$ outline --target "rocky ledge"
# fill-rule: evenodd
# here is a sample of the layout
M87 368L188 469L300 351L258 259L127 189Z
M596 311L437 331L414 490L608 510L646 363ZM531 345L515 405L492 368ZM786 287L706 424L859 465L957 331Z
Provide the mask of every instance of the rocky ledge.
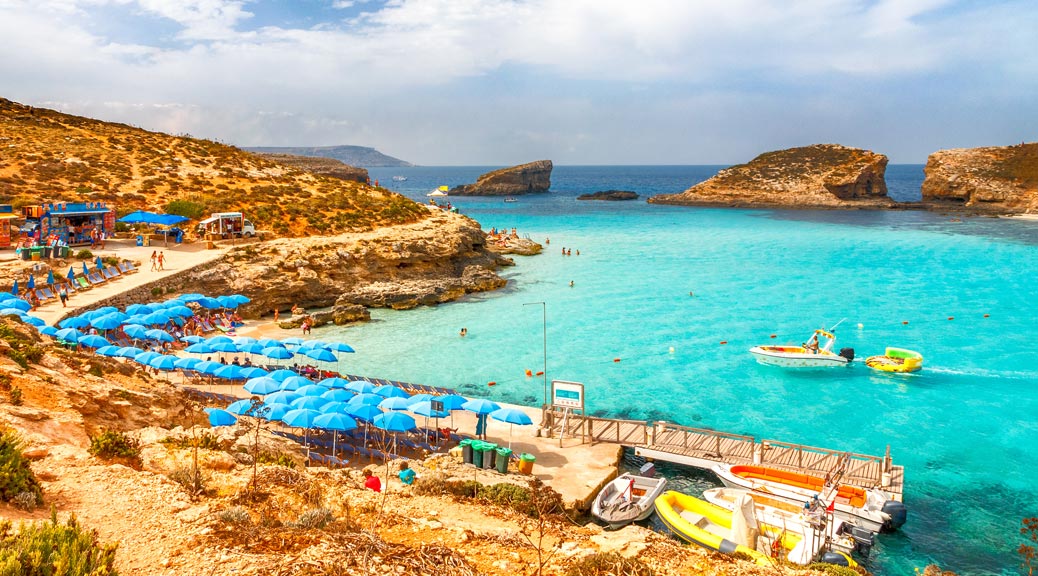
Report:
M746 164L737 165L720 171L713 177L678 194L659 195L648 198L650 203L689 205L706 205L752 207L829 208L892 207L895 203L888 198L884 175L888 160L886 156L869 151L831 144L823 144L764 153Z
M193 271L183 278L183 289L208 293L244 293L252 300L239 310L246 317L258 317L276 309L286 312L295 305L308 309L331 308L329 320L340 323L366 319L367 313L358 307L386 307L401 309L452 301L468 293L495 290L507 283L495 271L514 262L487 250L485 236L478 223L466 217L433 209L429 217L417 223L380 228L370 232L334 236L276 240L237 248L211 266Z
M1001 213L1038 213L1038 143L1027 143L1013 146L941 150L930 155L925 168L925 177L922 187L922 198L932 209L961 208L980 212Z
M582 194L577 197L577 200L593 200L618 201L635 200L639 198L638 194L632 191L609 190L605 191L600 191L588 194Z
M457 186L449 191L449 195L460 196L499 196L520 195L529 193L546 192L550 189L550 178L553 167L551 160L542 160L497 170L479 176L476 183Z
M367 169L351 166L332 158L306 156L278 153L255 153L259 156L281 164L305 170L312 173L324 175L348 181L353 181L361 183L366 183L369 177Z

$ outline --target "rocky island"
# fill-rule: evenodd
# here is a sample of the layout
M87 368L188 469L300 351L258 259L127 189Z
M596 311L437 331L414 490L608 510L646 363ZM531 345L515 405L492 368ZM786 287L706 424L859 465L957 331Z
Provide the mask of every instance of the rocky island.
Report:
M659 195L649 198L648 202L662 204L750 207L824 208L871 208L892 207L895 203L888 198L884 175L888 160L886 156L869 151L832 144L823 144L764 153L747 163L723 169L713 177L678 194Z
M283 165L295 167L314 174L319 174L353 182L364 183L368 182L368 170L346 164L339 160L333 158L313 156L303 156L290 154L270 153L257 153L257 155Z
M577 200L591 200L614 201L620 201L635 200L639 198L638 194L631 191L607 190L586 194L582 194L577 197Z
M1038 143L1024 143L1015 146L941 150L930 155L925 168L925 179L922 185L922 199L932 209L964 209L986 213L1013 214L1038 213Z
M474 184L466 184L451 188L448 195L459 196L510 196L541 192L547 192L550 188L550 178L553 167L551 160L542 160L497 170L481 175Z

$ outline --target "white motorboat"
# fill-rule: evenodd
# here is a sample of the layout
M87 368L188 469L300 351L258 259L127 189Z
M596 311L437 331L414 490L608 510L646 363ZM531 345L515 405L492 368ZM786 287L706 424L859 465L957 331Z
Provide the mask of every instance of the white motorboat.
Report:
M817 499L831 509L835 516L871 532L892 531L903 525L907 518L907 509L903 503L893 499L880 489L867 489L846 484L838 484L819 477L766 466L718 464L711 469L727 487L744 489L764 494L774 498L801 506L812 504Z
M395 181L406 181L408 177L404 176L392 176L392 180Z
M835 336L831 330L817 329L812 335L807 342L800 346L772 345L755 346L749 350L760 364L771 365L793 368L811 368L847 366L854 358L854 350L850 348L843 348L837 353L832 352L835 342Z
M650 516L654 511L653 502L665 489L667 482L665 478L656 478L653 464L647 462L640 470L638 475L627 473L621 475L606 485L599 493L593 502L591 512L593 516L608 524L610 528L616 529L632 522L642 520Z
M755 509L755 516L760 522L799 534L807 541L808 557L819 557L828 549L849 555L857 549L866 557L874 541L874 533L857 527L839 518L828 518L825 509L818 501L807 507L774 498L761 492L725 487L705 490L702 495L706 501L730 510L735 510L740 498L745 495L752 499Z

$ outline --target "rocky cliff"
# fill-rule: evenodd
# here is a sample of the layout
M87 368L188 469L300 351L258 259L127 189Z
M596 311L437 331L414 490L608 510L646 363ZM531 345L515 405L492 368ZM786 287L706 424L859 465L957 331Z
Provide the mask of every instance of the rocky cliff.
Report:
M448 194L459 196L498 196L519 195L528 193L547 192L550 187L550 178L553 167L551 160L542 160L497 170L481 175L474 184L461 185L451 189Z
M418 223L380 228L371 232L299 239L282 239L236 248L224 259L210 267L194 271L184 278L184 290L208 293L244 293L253 300L240 309L243 315L254 317L271 312L275 308L284 311L296 304L304 308L335 307L343 309L342 321L350 321L352 305L404 309L454 300L468 293L493 290L506 284L494 271L513 262L487 250L485 236L478 223L466 217L439 210L431 210L431 216Z
M311 173L324 175L343 180L361 183L368 183L368 173L366 169L348 165L338 160L332 158L303 156L288 154L258 153L258 155L277 163L301 169Z
M347 145L339 145L337 146L309 147L248 147L243 149L253 152L260 153L285 154L312 157L321 157L335 159L352 166L381 167L410 167L416 165L391 156L386 155L375 149L370 147Z
M737 165L720 171L713 177L678 194L652 196L649 203L696 205L763 206L801 208L835 208L886 207L894 205L886 196L887 190L884 177L888 157L873 152L831 144L825 144L776 151L762 154L746 164Z
M586 194L582 194L577 197L578 200L620 201L634 200L638 199L639 195L632 191L608 190Z
M934 208L947 208L960 207L983 212L1010 213L1038 213L1038 142L1004 147L941 150L930 155L925 168L925 179L922 186L922 199Z

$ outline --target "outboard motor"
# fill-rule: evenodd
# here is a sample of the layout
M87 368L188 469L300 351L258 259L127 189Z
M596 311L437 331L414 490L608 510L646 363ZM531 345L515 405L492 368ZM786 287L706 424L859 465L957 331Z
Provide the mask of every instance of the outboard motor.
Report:
M842 533L849 535L855 544L855 551L862 556L867 558L875 542L875 533L864 528L844 523Z
M646 462L639 470L639 475L643 477L651 478L655 477L656 471L654 463L650 462Z
M846 358L849 362L853 361L855 356L853 348L840 348L839 356Z
M904 503L894 500L887 500L882 506L881 511L889 515L889 520L883 523L882 530L885 532L891 532L903 526L907 519L907 508Z

